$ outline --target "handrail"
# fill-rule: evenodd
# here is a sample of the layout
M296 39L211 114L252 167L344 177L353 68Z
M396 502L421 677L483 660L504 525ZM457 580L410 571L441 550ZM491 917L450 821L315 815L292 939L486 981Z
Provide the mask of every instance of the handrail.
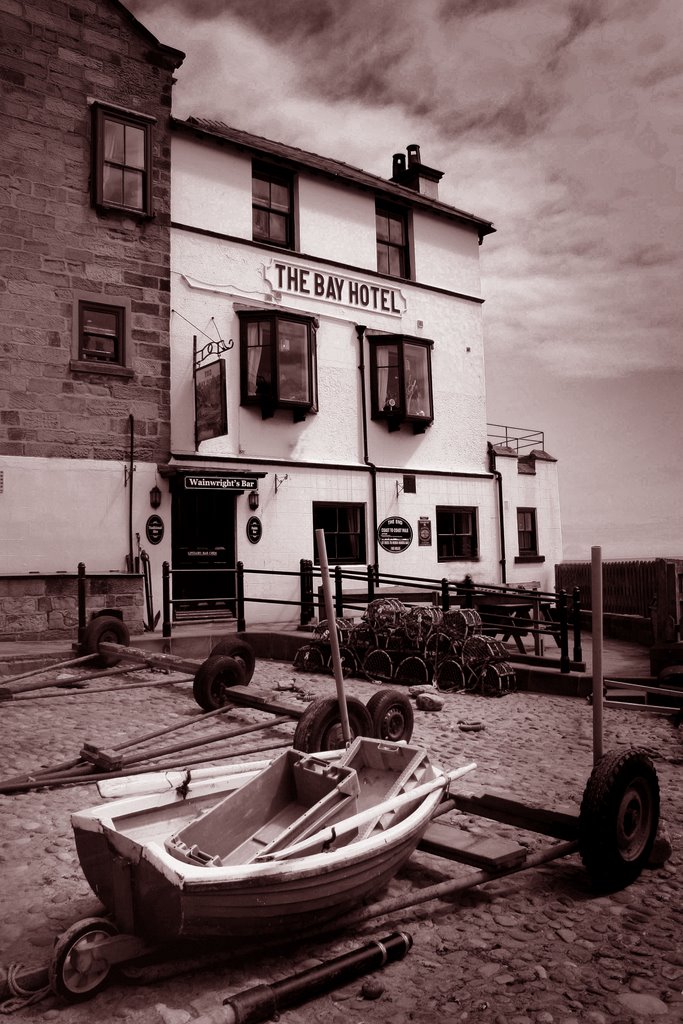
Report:
M511 598L518 602L532 604L532 616L521 625L510 626L510 635L528 634L534 637L535 652L540 653L540 637L551 635L560 648L560 671L567 674L571 669L571 664L582 660L580 623L581 619L580 590L575 588L570 598L564 590L559 593L510 585L490 584L476 584L468 574L460 581L382 573L373 565L368 565L365 573L352 569L334 568L335 616L343 619L345 610L362 612L378 595L377 588L382 585L434 592L435 599L443 611L448 611L453 597L467 609L485 603L486 598ZM314 592L314 579L321 579L320 569L307 559L301 559L299 571L285 570L247 569L238 561L234 569L206 570L171 569L168 562L163 562L163 616L162 635L170 638L172 629L171 609L174 602L170 592L172 575L202 572L221 572L235 576L235 593L228 596L235 602L238 632L246 631L245 604L269 604L300 607L300 626L306 626L314 619L316 604L320 604ZM245 576L294 577L299 579L299 599L253 596L245 593ZM495 613L495 601L486 614L488 628L509 625L509 617ZM363 582L363 587L344 596L344 581ZM182 602L188 604L203 602L208 598L183 598ZM569 658L570 628L573 640L573 658Z

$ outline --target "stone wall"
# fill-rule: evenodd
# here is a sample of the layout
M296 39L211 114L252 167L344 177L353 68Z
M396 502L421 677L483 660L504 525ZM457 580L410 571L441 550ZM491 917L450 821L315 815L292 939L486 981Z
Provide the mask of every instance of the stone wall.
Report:
M170 115L173 72L184 55L159 43L117 0L12 0L2 5L4 55L0 71L2 140L0 148L0 219L3 255L0 271L0 455L119 459L127 455L129 415L135 416L137 457L151 461L167 458L170 441L169 357L170 233ZM153 117L153 217L141 219L119 211L95 209L91 196L93 100ZM72 365L72 327L77 293L107 303L123 298L130 303L130 375L77 371Z
M77 575L69 573L54 574L8 575L0 576L0 641L78 640L78 616ZM131 634L140 634L143 630L144 604L143 579L141 575L112 573L86 576L86 621L89 621L92 613L105 608L119 609Z

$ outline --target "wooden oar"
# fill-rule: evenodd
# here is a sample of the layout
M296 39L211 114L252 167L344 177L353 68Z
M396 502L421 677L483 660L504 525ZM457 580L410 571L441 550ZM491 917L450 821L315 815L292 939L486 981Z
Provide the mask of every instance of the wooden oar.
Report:
M296 844L270 855L265 855L255 860L278 860L296 856L316 846L334 842L338 838L356 830L360 826L380 817L384 814L421 799L438 789L474 770L477 766L475 761L442 774L426 783L421 784L406 792L384 801L322 830Z
M315 534L322 582L328 628L330 637L331 659L335 680L340 713L340 719L343 739L346 746L350 744L352 739L345 693L344 681L340 655L334 604L332 597L324 530L316 530Z

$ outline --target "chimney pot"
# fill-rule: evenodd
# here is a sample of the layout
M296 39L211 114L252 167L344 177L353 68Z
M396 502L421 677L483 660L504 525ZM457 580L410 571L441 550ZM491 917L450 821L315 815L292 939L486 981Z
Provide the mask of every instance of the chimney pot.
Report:
M421 164L420 146L416 144L412 144L407 147L408 159L408 165L409 167Z
M404 153L397 153L393 155L392 177L395 179L399 177L406 169L406 158Z

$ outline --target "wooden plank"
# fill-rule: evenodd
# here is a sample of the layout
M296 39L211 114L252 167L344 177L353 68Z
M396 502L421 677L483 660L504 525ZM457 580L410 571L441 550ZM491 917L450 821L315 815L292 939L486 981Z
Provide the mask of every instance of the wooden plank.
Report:
M484 869L495 870L508 869L522 864L526 859L527 851L514 842L497 837L487 837L475 836L451 823L441 822L432 822L418 845L418 850Z
M196 673L202 663L201 661L187 659L171 654L165 654L103 641L98 644L98 651L103 654L115 655L134 661L156 667L185 672Z
M578 837L578 814L562 811L555 811L526 804L496 795L484 793L480 795L470 794L454 794L439 806L439 814L455 808L465 813L476 815L544 835L572 841Z

